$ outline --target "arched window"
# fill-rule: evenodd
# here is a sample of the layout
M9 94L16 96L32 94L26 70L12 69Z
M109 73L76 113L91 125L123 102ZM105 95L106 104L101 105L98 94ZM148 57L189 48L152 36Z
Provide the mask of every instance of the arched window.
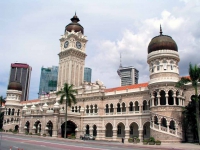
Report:
M169 105L173 105L174 102L173 97L173 91L171 89L168 93L168 103Z
M153 74L154 70L154 66L152 62L151 67L151 71Z
M171 70L173 70L173 68L174 62L172 60L170 63Z
M133 111L133 102L130 102L129 105L129 111Z
M94 107L96 108L94 108L94 112L97 113L98 111L97 105L96 103Z
M156 116L154 116L154 124L158 125L158 117Z
M78 110L80 114L81 106L79 106L79 110Z
M120 103L118 103L117 106L117 112L121 112Z
M97 126L95 125L93 125L93 136L97 136Z
M18 117L20 113L20 109L18 109L17 115Z
M109 107L107 103L106 106L106 113L109 113Z
M158 72L160 69L160 65L159 61L156 62L157 70Z
M10 115L14 115L15 111L14 107L12 110L12 114Z
M79 111L77 110L77 106L75 106L75 112Z
M155 92L153 93L154 97L154 106L157 106L158 104L157 92Z
M135 105L135 111L139 111L139 104L136 100Z
M11 109L9 107L8 111L8 115L12 114L11 113Z
M175 124L174 120L171 120L170 123L169 128L173 130L175 130Z
M86 109L86 113L89 113L89 106L87 104Z
M72 106L72 112L74 112L74 106Z
M126 112L126 109L124 101L122 104L122 112Z
M90 105L90 113L93 113L93 105Z
M131 125L130 128L130 135L134 134L133 133L133 125Z
M86 134L90 134L89 127L89 125L86 125Z
M117 127L117 134L121 134L121 126L119 124Z
M143 102L143 110L147 110L147 101L145 99Z
M114 111L113 104L110 104L110 113L113 113Z
M167 61L165 60L163 60L163 69L166 70L167 70Z
M160 105L166 105L166 102L165 91L161 90L160 95Z
M166 127L167 127L167 122L165 118L162 118L161 121L161 126Z

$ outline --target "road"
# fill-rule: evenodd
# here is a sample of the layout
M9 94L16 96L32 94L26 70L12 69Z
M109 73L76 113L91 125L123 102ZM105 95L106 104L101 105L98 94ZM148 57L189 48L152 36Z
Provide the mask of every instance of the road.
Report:
M1 145L0 150L123 150L149 150L149 148L140 147L134 144L132 144L134 145L111 142L93 141L84 141L77 139L78 140L62 139L54 139L47 137L48 138L43 138L35 136L27 136L16 134L4 134L2 133ZM154 148L153 148L151 149L156 149Z

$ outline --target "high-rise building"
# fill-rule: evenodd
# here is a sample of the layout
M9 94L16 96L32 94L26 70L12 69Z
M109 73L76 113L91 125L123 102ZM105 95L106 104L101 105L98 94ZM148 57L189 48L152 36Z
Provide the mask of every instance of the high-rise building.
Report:
M22 87L22 92L21 101L25 101L28 100L29 96L30 81L32 68L27 64L21 63L12 63L11 66L10 76L9 83L12 82L17 82L21 83Z
M40 83L39 89L39 93L37 94L42 95L48 93L51 91L55 91L57 87L58 70L58 66L51 66L53 67L43 68L42 66L41 70Z
M85 67L84 70L84 81L89 82L91 82L92 70L91 68Z
M135 68L131 66L129 67L124 67L120 66L120 67L117 72L118 72L119 77L120 75L121 82L121 86L136 84L138 84L139 75L139 71Z

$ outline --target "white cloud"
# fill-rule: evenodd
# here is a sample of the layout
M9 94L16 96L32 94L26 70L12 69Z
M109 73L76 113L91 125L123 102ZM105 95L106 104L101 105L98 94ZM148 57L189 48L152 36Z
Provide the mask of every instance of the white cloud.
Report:
M5 95L7 87L10 68L10 64L16 61L28 63L33 68L31 82L30 99L36 99L39 87L40 70L42 66L49 67L53 65L58 65L58 54L60 50L59 43L59 37L64 31L65 26L69 23L71 18L76 10L81 23L84 27L86 36L88 36L86 66L92 68L92 77L93 81L98 79L102 80L107 87L119 86L119 78L116 72L120 64L119 55L121 51L122 55L122 66L135 66L140 72L140 82L144 82L149 81L147 59L147 48L151 39L159 34L159 26L162 25L163 33L172 37L176 42L179 48L179 53L181 61L179 64L181 75L187 74L187 67L190 61L193 63L200 63L198 54L200 42L199 22L200 8L199 10L200 3L197 1L175 1L171 0L165 1L152 1L146 0L144 1L129 1L125 2L115 1L89 1L85 2L60 1L55 3L52 1L43 1L41 2L29 1L29 3L4 2L0 2L3 6L0 12L2 15L1 19L0 38L1 56L3 56L3 63L0 63L0 95Z

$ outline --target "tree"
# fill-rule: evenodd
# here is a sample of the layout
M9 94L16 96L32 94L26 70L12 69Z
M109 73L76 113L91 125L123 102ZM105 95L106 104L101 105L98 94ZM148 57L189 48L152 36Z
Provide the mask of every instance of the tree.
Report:
M177 82L176 87L182 87L186 84L190 82L195 91L194 100L195 98L195 116L197 125L198 137L199 141L198 141L200 145L200 129L199 114L199 107L198 92L197 93L198 82L200 82L200 69L195 63L194 67L190 62L189 67L189 73L190 77L189 78L185 77L184 78L183 76L179 82Z
M64 88L57 92L56 91L56 95L60 95L60 101L59 101L62 105L65 101L66 106L65 111L66 109L65 116L65 131L64 138L66 138L67 128L67 109L68 105L70 108L72 103L76 104L76 99L75 94L77 94L77 90L74 90L73 87L75 86L71 85L70 85L66 83L64 84Z
M3 124L4 112L1 112L2 103L5 103L5 98L2 97L4 96L0 96L0 129L2 129Z
M188 130L191 131L192 135L193 133L193 141L197 141L198 139L198 132L197 127L196 116L196 112L195 107L196 109L195 97L193 94L191 97L191 100L188 104L188 105L183 108L183 113L182 111L183 117L183 126L185 134L185 140L188 141L187 136L186 136L188 132L187 132ZM199 99L200 101L200 96L198 97Z

